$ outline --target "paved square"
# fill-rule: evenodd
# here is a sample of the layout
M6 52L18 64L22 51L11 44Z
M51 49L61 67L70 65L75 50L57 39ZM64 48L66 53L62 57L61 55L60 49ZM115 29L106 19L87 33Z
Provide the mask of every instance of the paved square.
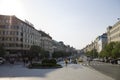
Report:
M26 68L22 65L4 65L0 66L0 80L115 80L103 74L99 73L99 72L89 68L83 66L79 64L70 64L66 67L64 66L63 68L53 69L28 69Z

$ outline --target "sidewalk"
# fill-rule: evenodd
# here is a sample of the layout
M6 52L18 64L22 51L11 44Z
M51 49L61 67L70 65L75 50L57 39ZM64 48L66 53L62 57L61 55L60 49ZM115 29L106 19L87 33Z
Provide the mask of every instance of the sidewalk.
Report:
M14 66L13 64L13 67L4 66L0 66L0 80L115 80L105 75L100 73L100 72L94 70L83 66L79 64L68 64L67 68L62 61L61 63L63 66L63 68L55 69L28 69L26 68L21 65L16 65Z
M52 74L48 75L49 79L50 80L56 80L54 79L61 80L115 80L103 74L99 73L99 72L89 68L82 66L78 64L69 64L68 66L58 70L59 71L52 72ZM51 75L56 75L54 77Z

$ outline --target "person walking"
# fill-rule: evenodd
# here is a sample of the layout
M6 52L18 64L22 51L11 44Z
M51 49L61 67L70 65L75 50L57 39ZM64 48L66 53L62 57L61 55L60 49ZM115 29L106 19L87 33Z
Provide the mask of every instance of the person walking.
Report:
M65 59L65 65L67 68L68 61L69 60Z
M88 61L88 65L90 65L90 58L88 58L87 61Z

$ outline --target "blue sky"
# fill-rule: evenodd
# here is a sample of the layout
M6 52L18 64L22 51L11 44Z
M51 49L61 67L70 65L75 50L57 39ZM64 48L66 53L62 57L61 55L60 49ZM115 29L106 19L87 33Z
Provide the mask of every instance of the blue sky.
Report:
M92 42L97 36L103 34L105 31L106 33L106 28L110 25L112 25L116 23L118 18L120 17L120 0L0 0L0 14L10 14L15 15L20 18L22 19L26 19L32 23L33 23L36 29L40 29L51 35L53 39L59 41L63 41L66 45L70 45L78 49L82 49L84 47L88 44ZM12 1L7 3L11 4L12 5L7 5L3 3L5 1ZM14 5L13 3L14 1ZM4 6L4 10L3 8Z

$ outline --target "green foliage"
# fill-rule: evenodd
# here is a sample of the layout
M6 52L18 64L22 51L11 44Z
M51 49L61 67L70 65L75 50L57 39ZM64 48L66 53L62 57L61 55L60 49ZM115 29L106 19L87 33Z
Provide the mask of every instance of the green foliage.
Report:
M55 52L52 54L53 58L58 58L63 57L67 57L71 55L71 53L64 52L58 51L59 52Z
M0 47L0 57L4 57L5 55L5 50L3 46L1 44Z
M50 52L46 51L40 47L38 46L32 45L34 46L31 46L30 50L29 57L36 58L34 57L45 58L49 58L49 53Z
M99 55L99 57L103 57L101 58L107 57L107 51L106 50L102 50Z
M57 61L54 59L44 59L43 61L42 59L42 64L57 64Z
M112 50L112 54L111 54L113 58L115 58L120 57L120 41L118 44L118 41L115 45L114 49Z
M102 57L109 57L116 58L120 57L120 42L112 42L108 44L107 44L102 51L101 51L99 56Z
M30 68L39 68L37 69L42 68L61 68L63 67L59 64L53 64L49 63L45 64L36 63L32 63L32 64L27 67Z
M56 63L58 62L54 59L45 59L41 61L43 62L41 63L33 63L27 66L30 68L61 68L62 66Z
M94 49L92 50L87 52L86 55L87 56L94 58L98 57L98 53L96 49Z
M31 57L39 56L39 54L41 51L41 47L33 45L32 47L31 45L30 52L31 53L29 53Z
M49 52L44 50L43 49L40 53L41 56L39 57L44 58L49 58Z

